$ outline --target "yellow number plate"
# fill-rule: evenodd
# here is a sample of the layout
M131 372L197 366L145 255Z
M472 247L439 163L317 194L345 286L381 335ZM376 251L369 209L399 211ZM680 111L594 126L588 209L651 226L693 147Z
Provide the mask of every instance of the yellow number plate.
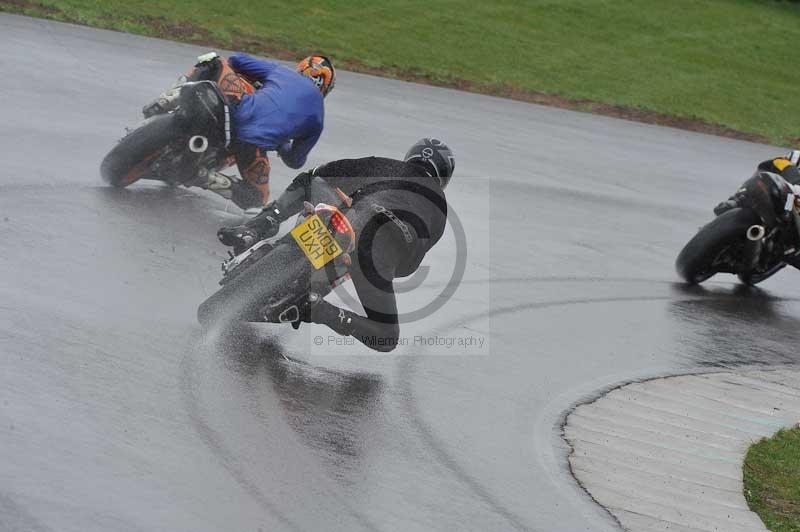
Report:
M319 269L342 253L342 250L338 243L325 226L322 220L318 215L314 214L292 230L291 234L308 259L315 269Z

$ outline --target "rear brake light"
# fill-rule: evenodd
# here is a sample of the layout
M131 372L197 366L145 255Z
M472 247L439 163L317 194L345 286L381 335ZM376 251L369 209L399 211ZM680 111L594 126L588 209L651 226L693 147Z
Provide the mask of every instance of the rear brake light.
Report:
M349 224L343 215L339 212L334 212L330 220L332 225L336 232L340 234L344 234L349 233Z

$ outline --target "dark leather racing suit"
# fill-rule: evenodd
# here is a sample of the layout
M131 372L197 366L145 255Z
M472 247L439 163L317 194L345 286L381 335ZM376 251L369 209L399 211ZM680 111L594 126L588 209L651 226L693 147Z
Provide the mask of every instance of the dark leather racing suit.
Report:
M380 351L390 351L396 347L399 337L398 313L392 279L409 275L416 271L425 255L441 237L446 226L447 208L444 193L437 178L430 177L422 165L378 157L334 161L297 176L277 202L283 220L301 211L304 201L313 201L315 184L323 180L329 185L339 188L353 198L353 206L347 213L356 233L356 249L352 256L350 274L360 301L365 309L366 317L335 306L323 300L310 309L309 321L324 324L340 334L352 336L368 347Z

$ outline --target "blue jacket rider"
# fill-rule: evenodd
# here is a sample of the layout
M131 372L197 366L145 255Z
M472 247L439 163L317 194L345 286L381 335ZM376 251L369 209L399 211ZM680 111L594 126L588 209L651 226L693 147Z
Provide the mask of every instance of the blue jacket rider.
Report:
M210 78L217 82L231 104L231 117L234 141L231 147L243 180L235 181L219 173L213 173L209 179L208 188L232 200L243 209L261 207L268 203L270 166L266 151L276 151L287 166L296 170L305 164L308 154L320 138L324 123L324 110L323 99L334 87L335 71L330 60L322 56L309 56L298 63L295 71L274 62L255 58L246 54L238 53L223 61L220 69L215 55L211 61L198 63L187 77L189 81ZM248 94L241 90L239 74L258 87L254 94Z

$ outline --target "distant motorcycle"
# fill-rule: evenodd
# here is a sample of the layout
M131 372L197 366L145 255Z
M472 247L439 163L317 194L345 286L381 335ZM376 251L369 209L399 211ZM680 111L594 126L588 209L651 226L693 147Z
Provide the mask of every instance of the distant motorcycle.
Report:
M305 213L300 215L296 227L289 233L274 241L261 240L238 255L232 256L222 264L223 276L219 283L222 287L199 306L197 314L199 323L208 329L218 323L223 328L236 321L282 323L291 323L295 328L299 327L304 307L315 304L335 287L349 279L350 254L354 249L356 235L346 213L352 200L340 190L324 185L322 201L313 206L307 202Z
M676 271L689 284L701 283L718 273L733 273L745 284L754 285L769 278L787 265L800 266L800 187L792 185L779 175L769 172L759 172L747 180L730 200L719 205L715 210L716 218L699 230L678 255L676 262Z
M228 64L213 52L198 58L205 67L200 71L206 79L187 79L183 76L177 85L143 108L144 122L127 133L110 151L102 161L100 169L103 180L116 187L125 187L140 179L159 180L173 185L206 186L210 171L222 169L232 163L230 151L231 137L230 111L227 97L239 99L244 94L253 94L258 86L232 70Z

